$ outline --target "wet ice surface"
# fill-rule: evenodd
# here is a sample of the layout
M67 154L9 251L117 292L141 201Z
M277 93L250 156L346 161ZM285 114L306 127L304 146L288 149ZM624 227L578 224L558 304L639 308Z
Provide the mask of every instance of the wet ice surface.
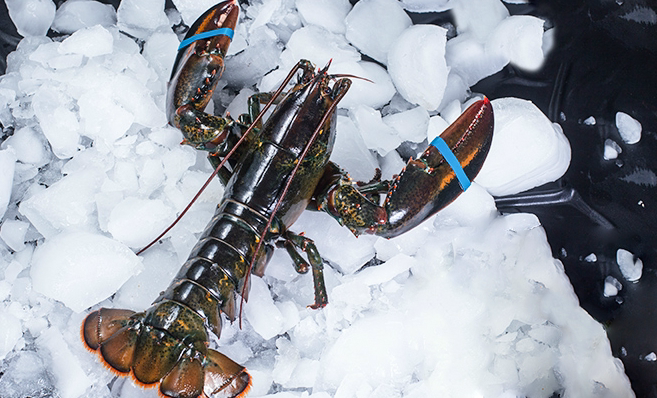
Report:
M246 366L253 377L252 397L419 397L436 396L623 397L633 396L619 360L612 357L604 329L580 308L560 262L553 258L537 217L525 214L499 216L492 195L513 194L559 178L570 162L570 149L562 131L528 101L508 98L494 101L497 131L488 161L470 189L447 208L412 231L390 240L369 236L356 237L325 214L305 212L292 229L314 239L324 259L330 305L317 311L306 308L313 300L311 276L295 274L286 252L277 250L263 278L253 277L250 301L245 307L243 328L226 322L217 348ZM223 190L216 181L161 243L137 258L132 252L156 236L175 214L179 213L211 172L203 154L179 145L181 133L165 124L164 103L166 84L179 40L169 26L182 20L188 25L215 1L174 0L180 12L163 10L164 1L123 1L118 12L92 1L65 1L51 18L48 0L24 2L47 11L39 20L39 29L8 57L8 73L0 79L0 122L15 131L0 147L0 240L0 397L156 397L158 392L137 387L128 379L116 378L80 343L79 328L90 307L145 309L168 285L212 215ZM500 1L404 1L362 0L353 10L347 1L267 0L243 9L223 81L231 88L216 92L214 108L240 113L251 90L273 90L301 57L323 66L332 58L331 73L350 73L373 81L355 80L339 111L336 144L332 158L359 180L370 180L378 166L388 179L405 165L398 152L420 151L480 95L469 93L468 86L512 63L524 69L536 68L543 60L543 21L532 17L509 17ZM457 36L447 40L449 27L410 26L399 4L417 12L458 8ZM628 282L641 277L641 261L619 249L618 262ZM42 35L50 25L69 35L54 41ZM373 36L372 27L395 27L397 35ZM611 295L623 286L611 278L604 290ZM18 25L25 26L32 16L11 14ZM389 67L361 60L361 52Z

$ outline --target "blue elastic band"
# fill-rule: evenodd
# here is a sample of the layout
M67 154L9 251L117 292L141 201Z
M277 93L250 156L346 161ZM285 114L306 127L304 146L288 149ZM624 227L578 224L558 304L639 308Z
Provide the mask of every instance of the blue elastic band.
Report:
M454 154L444 140L438 135L429 145L436 147L448 163L453 170L464 192L469 187L471 183L460 164L460 163Z
M186 39L181 42L178 51L188 46L194 42L198 40L205 39L212 37L223 35L228 37L231 41L232 40L234 33L233 29L227 28L222 28L213 30L200 33L192 36Z

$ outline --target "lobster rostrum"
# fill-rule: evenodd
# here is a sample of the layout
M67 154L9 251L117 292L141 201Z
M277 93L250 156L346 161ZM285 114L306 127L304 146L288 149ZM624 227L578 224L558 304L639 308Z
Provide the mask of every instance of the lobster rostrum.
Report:
M335 137L335 114L338 103L352 84L346 75L328 75L328 66L318 71L309 61L302 60L295 66L277 92L256 94L249 99L249 112L234 120L203 113L225 65L223 61L237 22L238 6L235 0L220 3L203 14L192 26L181 46L172 71L167 100L168 121L183 132L184 143L209 152L209 158L225 187L224 195L212 219L173 282L147 310L138 313L129 310L100 308L87 316L82 328L84 342L112 369L123 376L129 374L139 383L149 386L159 385L160 394L170 397L242 397L247 394L251 381L246 369L207 345L211 332L219 338L223 314L235 321L238 293L244 299L248 298L250 272L262 275L275 246L285 247L300 274L312 269L315 292L314 308L324 307L328 302L322 271L322 260L312 240L288 229L305 209L325 211L356 234L371 233L386 237L394 237L416 226L451 202L464 191L480 169L490 147L493 129L492 107L487 98L474 103L416 159L412 159L394 180L357 184L337 165L329 161ZM264 124L260 117L274 102L276 107ZM296 76L296 83L284 94L284 87ZM377 203L380 194L387 194L383 205ZM306 252L308 263L297 251Z

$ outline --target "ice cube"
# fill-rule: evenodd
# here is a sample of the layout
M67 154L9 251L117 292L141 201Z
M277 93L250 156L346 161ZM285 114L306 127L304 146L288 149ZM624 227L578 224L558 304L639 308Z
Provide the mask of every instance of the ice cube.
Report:
M336 138L333 151L330 158L334 162L349 173L351 177L357 181L370 181L374 176L374 170L379 167L377 159L372 154L367 147L356 126L351 119L344 116L337 116Z
M141 199L133 197L128 197L116 205L111 212L107 226L108 230L115 239L133 248L139 248L145 246L170 224L174 220L175 216L173 209L165 204L162 200L156 199Z
M556 128L536 106L529 101L512 98L503 98L492 101L495 117L495 130L490 151L481 171L475 181L486 188L492 194L497 196L514 194L560 178L569 166L571 153L568 141L560 128Z
M458 32L462 34L467 32L471 34L479 41L485 41L491 33L505 18L509 16L509 12L500 0L471 0L466 2L461 1L454 3L453 12Z
M78 30L91 27L96 25L100 25L107 28L115 24L117 20L116 11L112 5L92 0L69 0L60 5L56 12L53 24L51 28L56 31L65 34L70 34Z
M363 53L384 64L388 62L387 55L392 44L404 30L411 26L412 22L410 18L404 11L397 0L364 0L358 2L347 16L345 20L346 28L345 36L350 43L356 47Z
M4 172L0 174L0 217L2 217L5 213L10 200L12 190L16 160L16 156L13 149L7 149L3 150L0 150L0 169L4 170Z
M616 126L624 142L628 144L634 144L639 142L641 138L642 126L640 122L633 118L629 115L623 112L616 112Z
M51 0L6 0L6 6L12 21L16 27L19 34L25 37L32 36L44 36L48 31L55 17L56 9L55 3Z
M624 249L618 248L616 255L616 260L622 274L625 279L631 282L638 282L642 275L643 263L639 257L635 259L634 254Z
M99 25L96 25L91 27L82 29L77 31L63 41L59 47L60 54L80 54L89 57L95 57L112 53L113 49L113 43L114 39L111 33L105 28Z
M89 168L68 175L44 190L38 192L20 203L19 209L44 237L50 237L67 228L77 228L81 229L92 228L96 220L91 216L95 210L94 198L101 185L104 174L99 169Z
M320 26L334 33L345 33L345 18L352 7L348 0L296 0L296 7L299 12L300 18L304 21L304 25L315 25Z
M492 53L497 53L519 68L530 71L538 70L542 65L544 60L544 56L542 48L544 31L543 28L544 21L539 18L527 15L515 15L506 18L497 26L491 34L486 43L486 50Z
M12 250L17 251L23 250L25 247L24 241L30 223L18 220L5 220L0 227L0 237Z
M399 93L408 101L422 106L429 111L436 110L441 103L446 86L449 69L445 60L446 36L447 30L441 27L430 25L414 25L405 30L393 43L388 53L388 71Z
M149 36L159 27L165 27L169 25L169 20L164 12L165 0L122 0L117 11L117 26L121 29L139 37L144 38Z
M369 149L376 150L381 156L385 156L389 152L398 147L402 141L394 129L383 123L380 112L364 105L358 105L350 110L350 117L360 132L366 145Z
M264 339L268 340L274 337L283 331L283 317L280 311L275 305L268 287L262 278L251 274L251 287L249 295L249 302L244 309L245 317L258 334Z
M132 276L141 270L141 261L128 247L117 241L98 234L83 232L65 232L49 239L35 250L31 265L30 275L33 282L33 289L49 298L60 301L73 310L79 313L112 295Z
M394 129L402 141L409 141L419 143L427 138L427 131L429 124L429 114L423 107L415 107L413 109L383 117L383 122Z
M4 311L0 310L0 324L4 325L0 329L0 360L4 360L8 353L12 351L23 335L22 327L20 320L11 314Z

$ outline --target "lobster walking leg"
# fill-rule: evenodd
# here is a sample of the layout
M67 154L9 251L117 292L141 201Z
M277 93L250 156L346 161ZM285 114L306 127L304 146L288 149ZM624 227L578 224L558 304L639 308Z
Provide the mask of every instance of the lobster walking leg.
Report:
M431 144L418 159L411 159L396 179L387 183L379 183L378 186L389 187L383 207L373 202L361 191L337 165L329 163L314 195L319 209L325 211L351 230L356 235L368 233L390 238L401 234L413 228L449 204L465 190L470 181L477 175L483 164L491 144L493 128L493 115L491 103L485 98L470 106L441 136L441 151ZM456 158L449 162L450 155Z
M296 249L300 249L306 253L313 273L313 280L315 296L315 302L309 307L315 309L322 308L328 304L328 297L324 280L323 269L323 261L313 241L305 236L286 231L282 245L287 251L295 265L295 269L300 273L305 273L309 270L309 265L300 255Z

